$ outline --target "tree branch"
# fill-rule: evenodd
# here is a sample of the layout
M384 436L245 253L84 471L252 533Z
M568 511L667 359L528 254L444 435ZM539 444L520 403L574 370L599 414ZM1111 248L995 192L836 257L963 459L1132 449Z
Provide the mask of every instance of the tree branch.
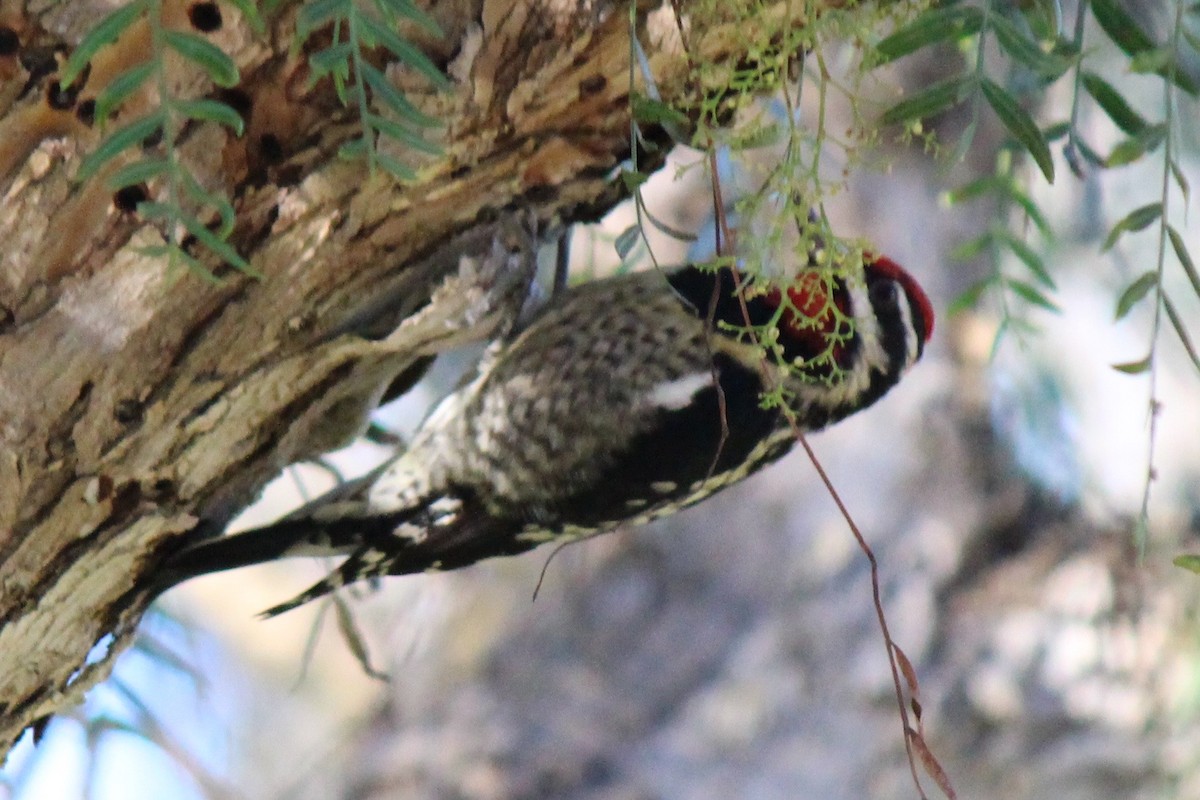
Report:
M172 64L171 82L184 97L219 96L241 111L247 127L240 139L218 125L190 123L179 132L180 156L206 188L224 191L238 213L231 242L264 278L257 281L195 250L220 283L169 273L142 249L163 242L163 233L136 213L115 208L103 173L80 186L73 179L80 160L101 138L82 110L121 71L145 58L146 31L135 26L97 54L73 104L51 103L55 74L36 75L21 54L68 52L98 16L91 3L49 4L40 17L0 16L21 37L21 53L0 57L0 260L0 755L6 752L25 728L78 702L86 689L106 676L144 611L146 577L201 519L223 521L247 504L283 466L333 448L356 430L387 384L420 356L493 331L513 293L519 259L500 257L498 273L478 269L489 254L511 254L514 231L535 223L544 237L575 221L596 219L622 197L613 173L630 150L628 6L618 3L565 4L548 0L482 0L432 5L447 34L443 40L416 40L458 82L453 92L438 95L417 77L393 68L388 74L423 112L445 122L441 156L404 154L419 177L404 186L335 155L359 129L326 80L310 85L305 53L290 54L294 9L272 23L265 40L223 4L224 24L208 36L237 63L243 80L236 88L216 93L199 71ZM639 0L637 33L663 101L675 103L696 92L670 10ZM740 57L733 23L714 19L689 31L691 50L717 62ZM186 3L165 0L163 24L187 30ZM113 124L144 109L155 98L135 94ZM85 667L90 651L102 640L109 645ZM667 144L665 133L651 126L642 132Z

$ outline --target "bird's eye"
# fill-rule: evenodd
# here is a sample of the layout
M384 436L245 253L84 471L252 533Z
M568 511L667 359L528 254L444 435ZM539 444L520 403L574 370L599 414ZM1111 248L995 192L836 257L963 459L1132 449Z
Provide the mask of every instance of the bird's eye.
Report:
M876 310L895 308L898 304L898 288L896 282L889 280L885 280L874 283L869 290L870 299L873 306Z

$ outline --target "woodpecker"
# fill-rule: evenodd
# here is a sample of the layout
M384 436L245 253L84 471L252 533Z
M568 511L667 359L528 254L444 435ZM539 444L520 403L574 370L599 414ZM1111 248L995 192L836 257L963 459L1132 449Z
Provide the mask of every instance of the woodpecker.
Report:
M734 267L709 269L693 266L610 277L565 290L517 333L489 347L473 379L444 399L424 421L406 451L373 472L338 488L272 525L201 542L182 551L166 564L166 587L194 576L296 555L346 555L334 572L291 600L263 613L271 617L364 578L460 568L489 557L521 553L547 541L563 542L643 523L691 506L771 463L791 449L798 434L819 430L875 403L921 356L935 322L929 298L909 274L888 258L867 256L861 276L848 279L809 264L784 291L752 289Z

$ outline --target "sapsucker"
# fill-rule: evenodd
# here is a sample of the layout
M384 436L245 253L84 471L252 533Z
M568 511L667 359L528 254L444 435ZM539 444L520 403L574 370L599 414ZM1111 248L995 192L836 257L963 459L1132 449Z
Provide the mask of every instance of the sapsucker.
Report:
M655 519L692 505L784 455L799 433L818 430L876 402L921 355L934 327L930 301L914 279L890 259L868 257L861 279L846 280L809 266L784 293L739 291L737 273L729 267L711 271L692 266L611 277L564 291L519 332L489 348L474 379L444 399L426 419L403 454L363 478L340 487L273 525L203 542L181 552L167 566L168 586L195 575L296 555L345 554L347 559L323 581L266 614L283 612L361 578L459 568L488 557L520 553L548 541L565 541ZM771 391L787 406L762 402Z

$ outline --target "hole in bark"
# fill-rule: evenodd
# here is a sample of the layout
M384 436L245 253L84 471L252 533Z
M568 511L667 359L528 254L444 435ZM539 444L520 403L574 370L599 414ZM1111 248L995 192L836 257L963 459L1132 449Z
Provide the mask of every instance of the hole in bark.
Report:
M85 125L92 126L95 119L95 100L90 98L80 102L76 108L76 117Z
M79 90L79 84L75 83L69 88L63 88L60 82L55 81L48 87L46 96L48 105L52 108L58 110L69 110L74 106Z
M162 142L163 132L161 126L152 133L142 140L141 144L143 149L152 149Z
M121 189L114 193L113 198L114 206L120 211L127 213L132 213L136 211L138 204L147 200L149 196L148 191L144 184L137 184L132 186L128 186Z
M535 204L549 203L558 197L559 191L557 187L546 184L530 186L524 193L524 198L527 202Z
M242 118L244 122L249 122L253 106L253 101L250 95L245 91L239 88L231 88L229 89L221 89L217 94L217 99L234 109Z
M210 2L200 2L192 5L188 10L189 19L194 28L202 32L209 33L219 29L222 24L222 18L220 10L216 3Z
M580 96L585 97L602 91L607 85L607 80L605 76L597 74L589 77L580 82L579 87Z
M0 56L8 56L17 52L20 47L20 40L18 34L11 28L7 26L0 26Z
M138 421L142 418L142 408L140 403L132 399L123 399L118 402L114 409L114 416L117 421L127 425Z
M29 74L29 82L32 83L58 69L58 54L67 52L65 46L61 45L54 46L39 46L26 48L20 53L19 61Z
M264 161L268 163L276 163L283 159L283 147L279 139L275 134L269 133L265 133L260 137L259 142L261 155Z

